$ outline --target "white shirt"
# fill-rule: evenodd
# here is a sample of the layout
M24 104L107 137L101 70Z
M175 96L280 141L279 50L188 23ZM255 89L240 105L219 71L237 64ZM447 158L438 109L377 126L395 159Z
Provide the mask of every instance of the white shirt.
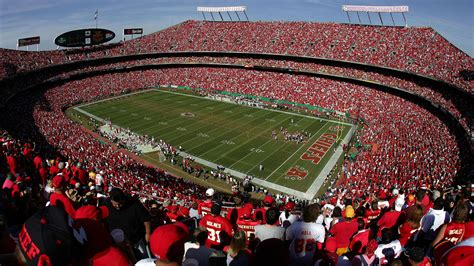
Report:
M316 249L316 242L323 243L325 236L325 229L321 224L317 224L313 222L309 223L299 221L294 223L287 229L286 240L291 240L290 246L289 248L291 261L293 265L308 265L312 264L313 256L314 252Z
M104 182L104 179L102 175L100 174L96 174L95 180L95 184L98 186L103 186Z
M399 240L395 240L387 244L379 244L377 249L376 249L374 253L376 256L380 261L381 262L385 260L385 255L383 254L383 250L386 249L390 248L393 249L395 256L395 258L398 258L402 251L402 247L400 242Z
M284 224L284 222L287 221L291 224L292 224L298 220L299 218L299 216L294 214L289 214L288 218L285 217L285 213L284 211L280 213L279 220L280 224L283 228Z
M198 220L200 217L197 209L190 208L189 213L190 218L196 217Z

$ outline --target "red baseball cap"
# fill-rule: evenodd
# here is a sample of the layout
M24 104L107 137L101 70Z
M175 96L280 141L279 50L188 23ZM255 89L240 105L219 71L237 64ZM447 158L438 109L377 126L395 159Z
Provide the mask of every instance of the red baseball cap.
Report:
M462 242L450 249L443 255L441 259L441 263L445 265L455 265L451 262L456 262L456 265L473 265L474 261L474 246L472 245L474 242L474 238L469 238L469 239Z
M112 246L111 246L106 251L99 253L91 259L92 264L90 265L97 266L109 266L113 261L112 265L117 266L129 266L130 262L125 254L119 248Z
M291 202L286 203L284 207L285 210L292 211L295 207L295 203L290 201Z
M272 198L270 195L268 195L263 199L265 200L263 200L266 205L272 205L274 202L273 196Z
M76 219L85 218L93 219L97 221L101 221L101 220L106 218L109 214L109 210L106 206L102 206L98 207L91 205L85 205L76 210L76 214L75 217Z
M154 256L161 260L166 260L176 262L181 262L184 254L184 244L186 239L188 235L182 226L174 224L169 224L160 226L152 233L150 241L150 249Z

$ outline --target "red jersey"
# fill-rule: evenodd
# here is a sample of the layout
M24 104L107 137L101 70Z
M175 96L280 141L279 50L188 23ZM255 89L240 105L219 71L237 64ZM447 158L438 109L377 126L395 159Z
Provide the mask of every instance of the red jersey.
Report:
M265 214L266 212L265 208L261 207L263 208L260 208L254 209L253 218L255 220L259 220L261 219L263 224L267 223L266 222Z
M83 185L87 185L88 183L88 173L84 170L80 168L76 168L74 172L74 177Z
M379 217L381 211L379 209L375 210L374 211L369 209L369 210L366 211L365 216L370 222L372 220L378 218L378 215Z
M198 205L198 214L202 217L208 214L210 214L213 203L212 201L203 201L205 202L200 202Z
M33 161L34 162L35 168L39 170L41 167L42 169L42 164L43 162L42 158L38 155L36 156L35 157Z
M7 155L7 163L10 169L10 172L14 174L16 174L16 170L17 164L16 160L13 156L9 155L8 157Z
M359 254L362 254L364 249L367 245L369 241L373 236L371 230L367 229L366 229L359 232L353 236L349 246L351 250L351 251L355 251Z
M399 232L400 236L399 240L402 246L405 246L411 237L418 229L416 228L411 227L408 222L404 222L399 228Z
M67 196L63 194L54 193L50 195L50 204L53 206L57 206L58 202L64 206L64 209L74 220L75 216L75 210L71 201Z
M474 221L469 221L465 223L465 232L463 238L463 240L465 240L473 236L474 236Z
M257 220L245 219L238 219L237 222L237 226L239 230L243 230L246 234L247 238L247 242L251 234L255 234L255 230L254 227L261 224L261 221Z
M451 242L456 245L462 239L465 232L465 225L464 223L460 223L450 222L452 223L448 223L445 229L444 235L444 239L445 239Z
M402 213L403 212L392 210L387 212L380 218L380 219L377 223L377 224L379 227L378 236L381 237L381 233L382 229L387 228L391 229L392 227L397 226L400 224L400 220L399 220Z
M232 226L230 222L226 218L219 216L214 216L210 214L206 214L200 221L199 225L205 227L208 231L208 238L206 241L206 246L211 248L221 245L221 238L220 233L226 233L230 239L232 235Z
M42 182L43 186L46 184L47 180L48 172L46 168L41 168L39 169L39 173L41 180L41 184Z
M350 238L358 231L358 224L356 219L354 219L350 221L344 221L336 223L331 229L330 232L336 239L338 249L339 248L344 248L349 247L350 242Z

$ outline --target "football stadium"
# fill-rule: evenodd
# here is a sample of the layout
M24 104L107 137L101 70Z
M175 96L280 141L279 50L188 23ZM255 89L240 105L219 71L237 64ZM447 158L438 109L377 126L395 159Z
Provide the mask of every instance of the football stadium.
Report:
M474 265L473 183L474 59L433 28L425 26L408 26L409 6L380 6L342 5L338 11L347 14L348 23L301 21L253 21L247 6L195 7L196 16L167 27L145 32L143 28L124 25L121 33L98 24L99 10L94 13L95 28L64 29L53 38L57 49L38 51L44 36L18 37L16 49L0 48L0 179L2 186L0 205L0 265L423 265Z

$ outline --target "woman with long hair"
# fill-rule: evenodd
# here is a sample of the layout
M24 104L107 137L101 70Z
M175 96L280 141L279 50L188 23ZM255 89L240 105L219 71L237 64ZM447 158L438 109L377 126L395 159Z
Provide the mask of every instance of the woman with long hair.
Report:
M245 266L249 265L250 259L249 255L246 252L246 235L244 231L242 230L237 230L239 231L235 231L231 240L230 245L227 251L227 265L230 266Z

